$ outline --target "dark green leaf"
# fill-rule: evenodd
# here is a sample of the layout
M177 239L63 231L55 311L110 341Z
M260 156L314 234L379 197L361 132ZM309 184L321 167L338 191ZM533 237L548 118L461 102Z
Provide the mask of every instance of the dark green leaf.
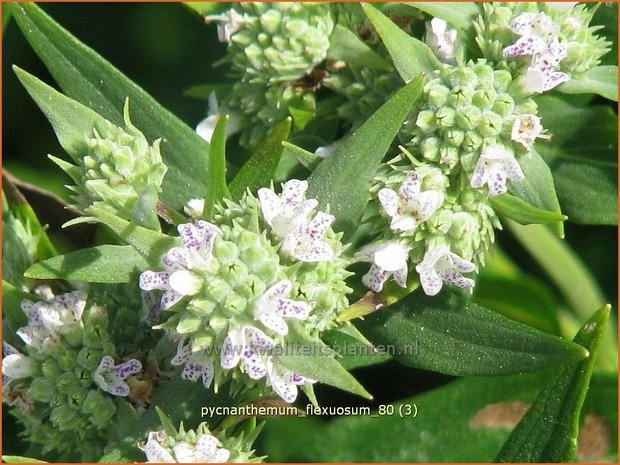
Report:
M331 330L323 333L322 338L333 350L337 356L337 360L345 369L350 370L356 368L373 365L385 362L392 359L386 350L379 350L370 344L365 344L354 337L338 330Z
M577 78L574 78L558 87L559 91L568 94L596 93L610 100L618 101L618 66L596 66Z
M336 218L334 229L350 234L354 231L368 201L371 182L376 170L409 112L412 105L420 94L423 80L423 76L418 76L394 95L353 134L342 143L332 155L320 163L308 179L310 185L308 197L318 199L321 208L330 207L330 211Z
M283 142L283 155L291 155L295 158L305 167L311 171L315 169L322 160L322 158L313 153L306 150L293 144L287 142Z
M291 118L287 118L276 126L258 146L251 157L242 167L228 186L233 199L239 199L248 188L254 192L261 187L268 187L273 179L277 167L283 150L282 144L288 137L291 125Z
M405 82L408 82L420 73L431 73L441 64L426 44L408 34L394 23L387 17L371 5L366 3L362 7L385 45L390 55L399 74Z
M500 462L574 462L576 452L580 413L587 392L596 354L610 314L610 306L605 306L595 314L581 329L573 341L589 349L590 355L586 360L562 368L554 378L545 386L528 412L515 428L501 450L495 461Z
M18 25L37 54L43 61L54 78L65 93L93 110L116 125L123 126L122 110L125 99L129 97L134 113L134 123L151 141L162 137L166 142L161 145L163 159L169 169L164 179L162 200L171 207L180 208L191 198L204 197L206 193L207 143L197 135L195 131L157 103L153 98L90 48L84 45L32 3L12 3L11 9Z
M538 99L539 111L543 124L554 137L550 144L537 144L538 150L552 170L562 207L571 221L584 224L617 224L618 220L617 195L617 154L618 122L617 115L607 106L593 106L585 108L576 107L558 97L546 96Z
M207 182L207 191L205 201L203 214L207 219L211 219L214 213L215 204L219 202L224 198L230 198L230 193L227 186L226 175L226 127L229 117L227 115L218 118L209 148L209 162Z
M546 210L561 215L561 210L555 188L554 181L551 171L545 162L534 149L530 153L520 158L519 163L526 178L518 182L510 182L509 191L529 204L542 210ZM553 223L552 228L559 237L564 237L564 230L562 221L557 223Z
M548 223L561 222L567 219L565 215L537 208L531 205L520 198L507 193L490 199L491 203L495 211L500 214L508 217L521 224L544 224Z
M21 307L21 302L24 300L38 300L36 297L28 293L15 288L13 285L2 279L2 313L3 319L8 324L8 328L11 334L16 334L16 331L20 328L27 325L28 319ZM8 334L4 336L7 338Z
M91 214L111 229L117 235L131 246L145 259L149 266L155 267L159 267L161 263L161 257L165 252L179 243L179 239L151 230L141 227L122 219L107 211L99 207L94 206L88 209L88 213Z
M472 21L480 12L476 3L472 2L460 2L456 4L452 2L422 2L408 3L402 2L402 4L410 6L412 8L416 8L432 16L440 18L446 21L461 31L465 31L472 26Z
M281 353L274 353L274 358L284 366L293 371L302 375L369 399L373 398L336 359L332 350L320 340L310 338L295 324L289 324L290 330L287 339L288 344Z
M429 297L419 293L414 293L397 303L373 313L357 324L362 333L375 345L393 346L394 358L406 365L458 376L478 376L501 375L533 371L551 367L582 359L587 353L581 346L534 329L477 305L463 297L445 290L437 296Z
M388 71L392 71L392 65L373 50L365 43L352 30L340 25L336 25L330 36L330 47L328 51L328 58L338 61L339 60L348 63L355 63L356 66L361 66L373 69Z
M25 275L30 278L41 279L61 279L103 283L122 283L129 282L136 277L136 273L147 269L148 265L144 258L131 246L102 245L96 247L85 249L54 257L33 265L26 271Z

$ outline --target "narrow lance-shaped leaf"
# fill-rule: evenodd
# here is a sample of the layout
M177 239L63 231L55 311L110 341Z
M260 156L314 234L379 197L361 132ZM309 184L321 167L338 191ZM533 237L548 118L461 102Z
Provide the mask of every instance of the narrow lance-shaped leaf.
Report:
M540 209L531 205L520 198L507 193L500 196L491 198L491 204L496 212L509 218L521 224L543 224L566 221L567 217L559 213Z
M361 6L371 22L385 45L390 55L399 74L406 83L422 72L431 73L441 64L432 52L428 46L419 40L409 35L395 24L386 16L370 4L365 3Z
M365 43L351 30L341 25L336 25L330 36L330 47L328 53L328 58L338 61L343 61L346 63L354 63L357 65L379 70L388 71L392 71L392 65L373 50Z
M259 145L250 158L241 168L228 186L233 199L239 199L247 188L254 192L261 187L268 187L273 178L282 154L283 148L282 144L288 137L292 122L291 118L287 118L275 126L275 127Z
M583 346L589 350L590 356L585 360L562 368L543 389L527 413L513 431L495 460L497 462L536 462L540 463L559 462L571 462L575 460L581 408L585 399L596 356L610 313L610 306L606 305L591 317L574 338L574 342Z
M308 179L310 187L307 197L319 199L320 207L324 208L329 205L330 211L336 218L335 229L349 234L353 232L360 217L368 201L372 179L380 163L421 91L424 76L418 76L400 90L381 107L352 135L344 141L330 157L321 162Z
M209 147L209 162L207 182L207 192L205 200L203 215L208 219L211 219L214 212L214 205L226 197L230 197L226 180L226 127L229 117L226 115L219 118L215 127L211 143Z
M454 2L399 2L403 5L420 10L432 16L441 18L462 31L469 29L472 25L472 20L480 11L476 3L472 2L459 2L457 6Z
M579 345L545 333L507 318L448 291L444 291L437 296L429 297L419 293L414 293L397 303L373 313L356 324L362 333L374 344L393 345L396 359L406 365L458 376L478 376L501 375L533 371L576 361L586 356L587 352Z
M148 268L148 263L132 246L101 245L92 248L80 250L48 259L34 264L25 273L26 277L37 279L60 279L102 283L125 283L136 277L136 274Z
M134 123L150 141L162 138L167 142L162 145L162 156L168 169L163 185L162 201L174 208L181 208L191 197L204 197L206 192L207 144L196 132L159 104L147 93L94 51L82 43L58 24L33 3L14 3L10 5L14 18L30 44L65 93L93 110L116 125L123 125L122 107L126 98L130 99L134 113Z

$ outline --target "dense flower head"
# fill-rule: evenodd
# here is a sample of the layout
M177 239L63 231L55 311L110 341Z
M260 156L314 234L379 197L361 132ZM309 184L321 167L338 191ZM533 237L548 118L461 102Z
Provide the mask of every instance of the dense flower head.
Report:
M289 403L297 397L297 386L314 382L280 366L269 352L276 347L284 345L291 323L295 322L307 333L313 335L335 325L335 316L349 304L346 296L350 291L344 280L350 275L345 269L349 262L341 255L343 248L339 238L330 228L334 217L322 211L315 212L317 201L305 198L307 181L291 180L284 184L280 195L268 188L259 189L258 199L248 193L237 203L227 200L218 206L213 223L202 220L178 225L182 245L171 249L162 256L162 271L144 271L140 277L140 287L145 293L145 302L152 319L163 318L162 311L171 315L159 325L179 346L171 364L183 367L182 378L195 381L200 378L205 387L219 386L229 379L250 386L270 387Z
M101 456L106 440L109 426L117 407L113 396L127 397L131 392L126 380L142 371L140 360L132 359L121 361L112 342L105 309L95 305L87 306L86 294L79 291L54 296L47 287L37 292L47 300L35 302L24 300L21 307L28 318L28 325L19 329L17 333L25 345L21 352L12 346L4 343L3 376L3 402L17 406L12 412L24 425L27 437L34 443L41 445L43 453L54 451L69 460L93 461Z
M160 139L150 144L144 135L131 122L129 116L129 106L126 102L124 113L125 127L121 128L108 122L102 127L94 128L91 134L85 135L85 152L78 166L71 165L59 159L51 158L77 182L75 187L70 187L74 192L75 207L83 211L94 205L100 206L125 219L131 219L143 196L157 195L161 190L161 184L168 169L162 160L159 147Z

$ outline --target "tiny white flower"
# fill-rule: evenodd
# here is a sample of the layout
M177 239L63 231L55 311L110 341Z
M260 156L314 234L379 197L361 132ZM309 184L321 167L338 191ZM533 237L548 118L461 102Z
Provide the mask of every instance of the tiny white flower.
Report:
M448 29L448 23L440 18L433 18L431 21L426 23L426 43L440 61L449 64L456 64L456 60L455 53L458 46L457 39L457 33L456 29Z
M213 362L207 358L205 354L201 352L193 352L190 344L185 345L183 339L178 343L177 354L170 360L173 366L185 365L180 378L191 381L195 381L201 378L203 385L208 389L213 381L215 370Z
M99 388L113 395L125 397L129 394L129 387L125 381L129 377L140 372L142 368L140 361L136 359L131 359L119 365L115 365L113 358L107 355L102 358L98 367L92 375L92 379Z
M283 252L298 260L305 262L317 262L331 260L334 256L334 252L329 244L321 240L331 224L335 219L335 217L323 212L318 212L312 220L308 223L299 224L294 230L285 237L281 247Z
M218 40L221 42L226 42L230 45L232 42L231 37L247 23L247 18L245 14L240 14L233 9L231 9L223 15L211 15L205 16L205 21L207 24L213 21L217 21L221 23L217 27Z
M518 78L516 82L523 94L528 95L538 93L542 93L552 89L558 85L571 79L568 74L561 72L556 72L544 73L541 69L533 67L528 67L525 73Z
M215 436L208 434L202 434L198 435L195 447L185 442L180 442L172 446L172 452L161 444L167 439L165 433L161 431L149 432L147 441L144 448L148 463L224 463L230 458L230 451L222 447L221 443Z
M333 143L326 146L322 146L318 147L315 151L315 155L321 158L326 158L333 154L340 146L343 142L343 139L333 142Z
M378 196L380 202L386 214L392 218L390 228L395 231L413 231L424 221L428 219L443 203L444 197L442 192L433 190L421 192L421 182L418 175L414 172L410 172L400 188L398 193L388 188L384 188L379 191Z
M318 202L314 199L305 200L305 193L309 187L307 181L293 179L284 183L281 195L277 195L272 189L264 188L258 189L258 195L260 202L262 212L266 222L271 226L273 231L278 237L283 239L290 233L294 231L298 226L307 222L307 217L311 210L317 206Z
M550 139L550 135L544 134L544 130L540 122L540 118L538 116L531 114L523 114L515 118L511 131L511 140L520 144L528 150L532 149L533 144L537 138Z
M478 188L486 184L488 184L489 196L496 196L507 192L507 180L519 181L524 179L523 171L511 152L506 149L503 145L492 145L486 147L481 154L474 169L470 184L474 188Z
M285 401L292 404L296 399L298 394L298 390L297 386L302 385L315 383L316 381L298 374L292 371L287 368L275 363L270 359L267 364L267 385L272 387L275 393L281 397Z
M423 261L416 266L416 270L420 275L420 282L425 293L430 296L436 295L441 289L444 283L452 284L462 288L472 288L475 283L472 279L464 277L462 273L467 272L471 272L475 270L475 265L463 259L457 255L451 252L447 246L439 246L428 249L425 254Z
M2 360L2 383L4 387L13 380L26 378L32 376L34 364L33 360L28 356L21 353L14 347L7 343L3 342L3 352L4 356Z
M184 207L184 210L186 214L192 217L197 218L201 216L204 210L205 202L205 198L195 198L188 201Z
M308 303L287 298L292 290L292 283L288 280L282 280L269 288L258 301L254 313L254 318L262 323L268 328L281 335L286 335L288 332L288 326L283 318L294 318L300 320L304 320L308 318L311 308Z
M560 14L566 13L574 8L574 6L579 2L557 2L546 2L544 3L547 10L555 13Z
M217 123L220 117L227 114L229 115L229 119L226 125L225 133L227 138L239 131L241 127L240 119L238 115L224 107L220 108L218 104L215 92L211 92L208 99L209 107L207 117L200 122L196 128L196 133L205 140L210 143Z
M223 344L220 359L221 366L225 369L232 369L239 365L250 378L255 380L263 378L267 373L267 352L276 346L276 342L260 330L252 326L247 325L240 328L230 330Z
M408 270L407 264L408 254L406 247L399 243L394 241L390 241L381 244L371 245L360 251L356 254L356 258L372 263L370 270L362 279L363 283L374 292L379 293L382 289L384 284L391 275L397 284L402 287L406 287L406 283Z

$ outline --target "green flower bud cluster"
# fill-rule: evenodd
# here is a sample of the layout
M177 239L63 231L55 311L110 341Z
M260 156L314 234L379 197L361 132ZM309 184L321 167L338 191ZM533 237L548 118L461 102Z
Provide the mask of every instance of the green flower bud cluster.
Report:
M178 431L174 430L168 419L165 423L168 427L159 431L150 432L146 442L139 447L146 453L147 463L175 462L182 463L258 463L263 462L263 458L255 455L252 445L261 429L254 427L251 432L243 431L237 436L232 436L223 432L215 433L210 431L207 424L203 422L194 430L190 429L186 431L182 422Z
M511 95L509 87L512 82L510 72L503 70L495 70L483 61L456 67L445 65L435 71L423 88L423 93L417 104L418 109L406 124L401 136L405 141L411 135L406 147L426 160L440 167L446 175L454 176L462 170L468 173L472 172L484 147L497 144L509 147L518 154L526 151L522 145L513 142L512 130L516 120L520 115L535 114L537 108L532 99L520 99Z
M71 188L75 193L73 197L76 208L86 211L92 205L100 206L125 219L131 219L142 202L149 202L161 191L160 187L167 170L160 153L160 139L151 145L142 133L130 122L128 101L124 109L125 128L121 128L109 123L102 127L94 128L92 133L85 136L86 151L79 166L75 166L56 158L51 157L59 166L69 174L77 185Z
M26 343L24 355L17 355L21 371L7 370L7 374L15 371L17 379L11 381L4 389L10 389L14 383L22 385L26 408L10 410L24 425L25 435L31 443L38 445L43 453L64 461L80 461L93 462L100 458L108 441L108 433L111 421L117 409L117 404L95 379L97 373L101 373L101 360L117 356L108 325L108 317L105 309L95 304L85 309L85 296L79 291L36 303L25 301L22 305L29 318L29 325L16 332ZM7 356L4 360L10 367L10 362ZM111 383L108 391L112 393Z

